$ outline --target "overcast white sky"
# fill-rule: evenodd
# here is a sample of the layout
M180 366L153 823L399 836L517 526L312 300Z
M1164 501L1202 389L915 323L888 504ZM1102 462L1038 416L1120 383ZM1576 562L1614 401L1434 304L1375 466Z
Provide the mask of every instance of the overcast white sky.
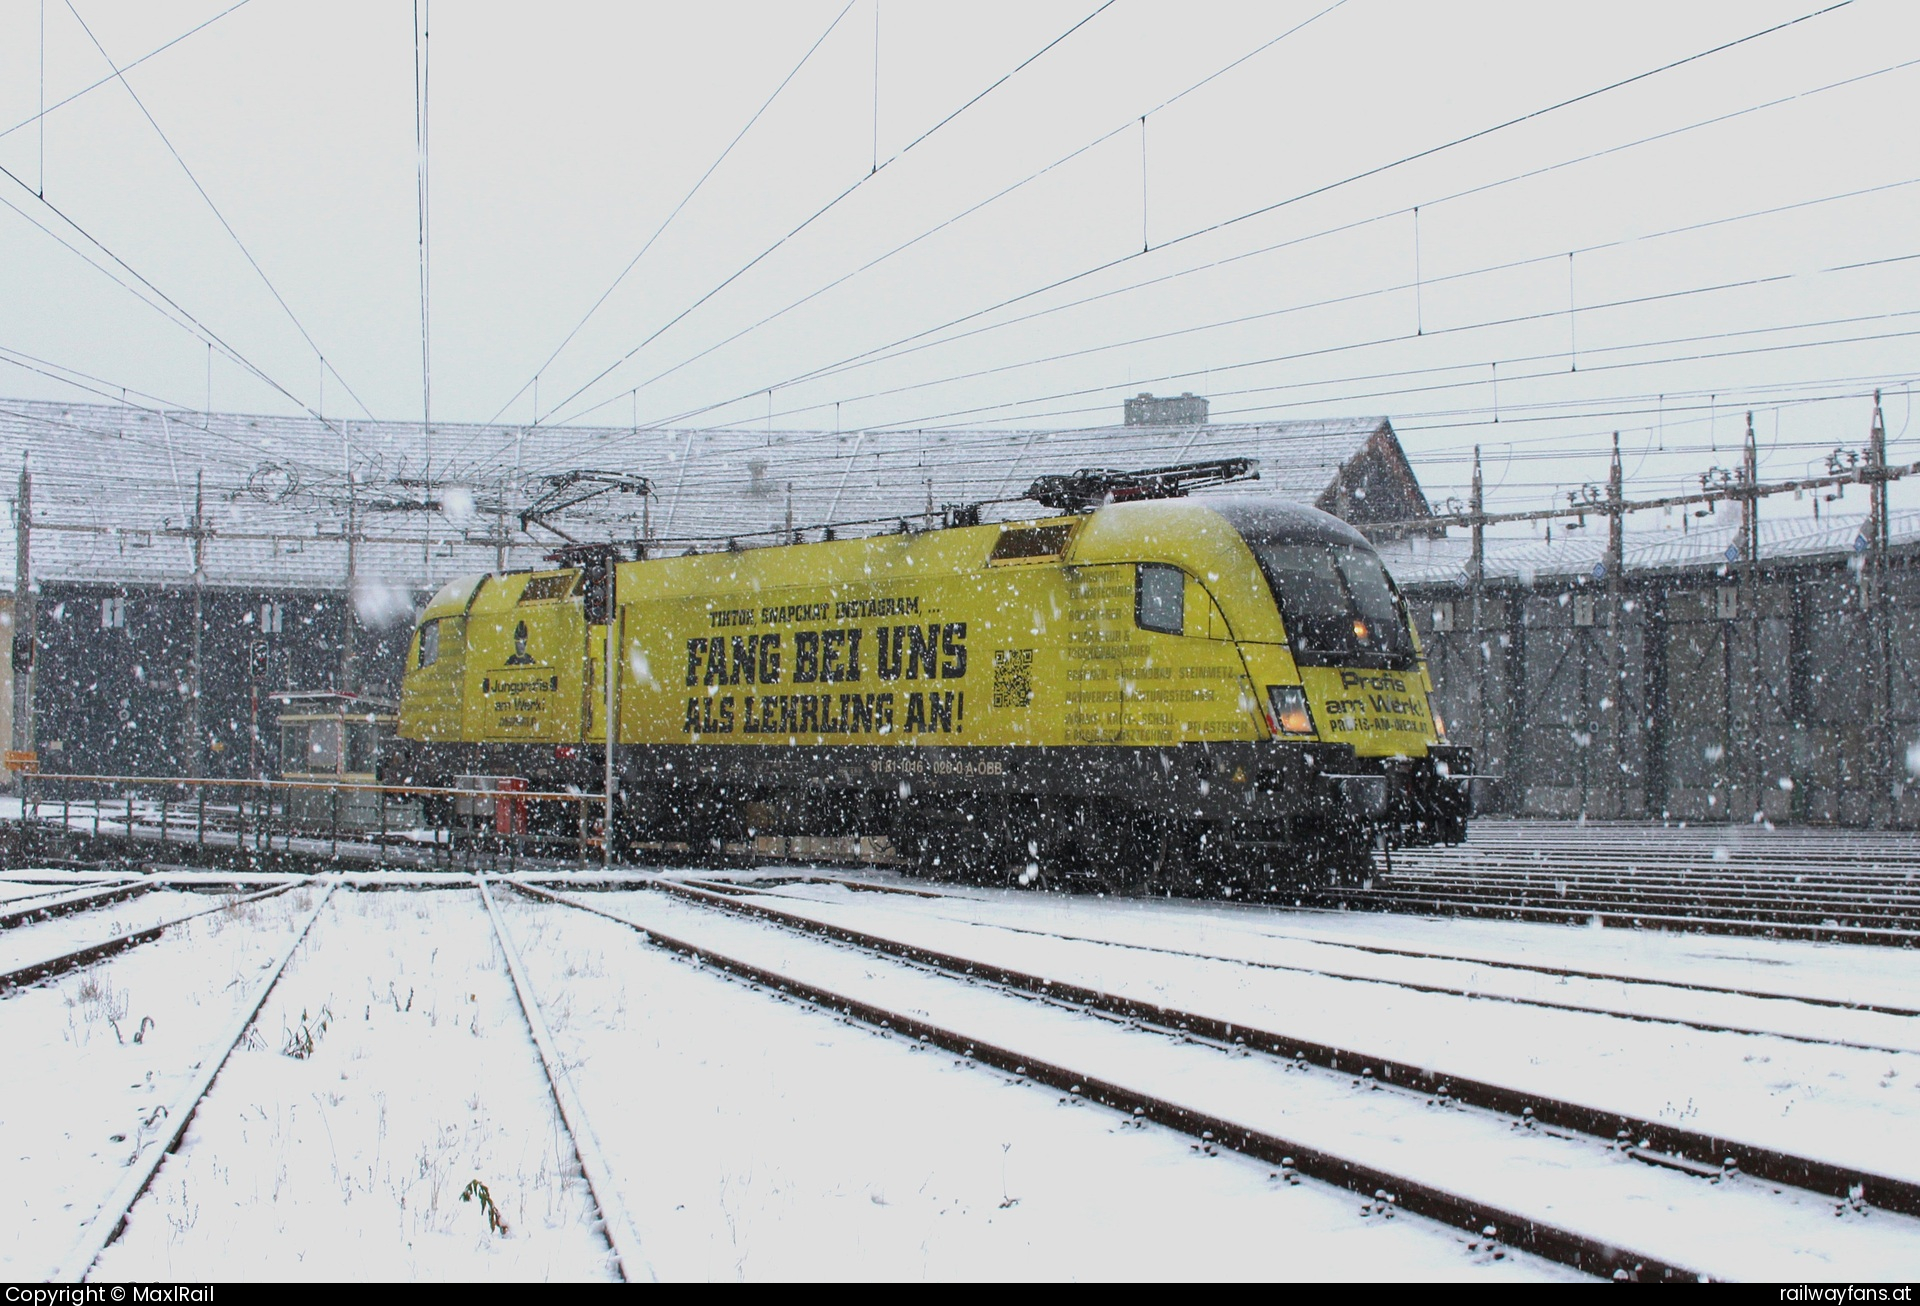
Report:
M1533 507L1605 471L1601 450L1619 428L1633 493L1670 489L1736 459L1745 410L1753 407L1768 476L1796 475L1866 432L1868 390L1885 384L1896 453L1920 448L1905 388L1920 372L1919 5L1865 0L1357 181L1348 178L1823 8L1819 0L1561 5L1370 0L1175 4L1162 0L991 3L441 4L431 6L429 83L432 413L436 419L800 427L1085 426L1112 421L1135 390L1207 392L1217 421L1375 412L1392 417L1435 501L1464 492L1470 448L1482 443L1501 506ZM208 403L209 348L53 238L137 272L287 392L330 416L418 419L422 406L413 6L402 2L0 0L0 280L0 348L193 409ZM338 375L321 363L124 86L111 80L34 120L49 107L99 80L125 64L214 18L125 79ZM216 353L210 403L223 411L299 412L295 402ZM565 350L545 361L816 42L814 53ZM93 398L42 374L0 361L0 395ZM1026 319L843 371L835 366L931 330L920 342ZM1084 152L867 270L860 267L1088 145ZM691 306L839 195L833 207L697 308ZM1002 301L1091 272L1005 309Z

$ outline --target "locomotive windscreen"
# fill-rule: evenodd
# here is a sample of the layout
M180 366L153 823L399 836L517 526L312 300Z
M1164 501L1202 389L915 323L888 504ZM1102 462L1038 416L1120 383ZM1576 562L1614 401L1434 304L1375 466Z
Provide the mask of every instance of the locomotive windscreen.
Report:
M1399 601L1380 558L1369 548L1319 543L1249 543L1276 597L1297 661L1304 665L1375 666L1390 669L1412 668L1416 652Z

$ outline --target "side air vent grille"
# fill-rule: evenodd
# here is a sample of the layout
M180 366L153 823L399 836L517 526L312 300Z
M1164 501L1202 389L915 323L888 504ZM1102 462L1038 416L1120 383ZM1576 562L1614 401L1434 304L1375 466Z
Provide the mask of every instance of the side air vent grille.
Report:
M989 562L1024 562L1061 557L1072 535L1074 523L1068 522L1026 527L1010 527L1002 530L989 556Z
M534 575L528 580L518 602L525 603L565 599L571 596L579 578L579 573L574 571Z

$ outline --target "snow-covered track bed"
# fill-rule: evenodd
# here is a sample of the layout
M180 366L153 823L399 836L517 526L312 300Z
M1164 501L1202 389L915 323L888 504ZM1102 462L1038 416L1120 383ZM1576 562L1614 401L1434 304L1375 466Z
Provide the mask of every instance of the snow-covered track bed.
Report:
M0 1085L0 1274L13 1281L57 1276L64 1256L78 1255L85 1230L110 1226L129 1197L116 1191L163 1156L184 1103L196 1101L195 1079L223 1056L261 983L313 911L317 891L297 889L270 897L231 898L174 926L154 947L90 963L84 973L0 995L0 1033L8 1047L8 1070Z
M99 899L0 935L0 994L49 980L155 941L188 922L233 909L238 904L285 892L284 885L241 895L223 895L210 902L208 893L168 889L157 883L126 886L133 891Z
M1484 1044L1532 1043L1562 1028L1588 1046L1609 1041L1609 1016L1631 1022L1611 1033L1623 1056L1668 1060L1673 1047L1660 1039L1660 1025L1824 1044L1844 1055L1865 1051L1911 1057L1920 1069L1920 1021L1874 1013L1798 1012L1808 1030L1821 1021L1851 1021L1854 1028L1822 1037L1645 1014L1650 1002L1628 1012L1503 996L1486 988L1448 987L1350 971L1338 974L1275 965L1248 949L1233 957L1183 953L1009 924L977 909L959 919L925 920L926 903L896 908L867 903L748 900L736 884L720 897L697 881L660 881L657 890L720 908L1122 1018L1252 1046L1345 1073L1362 1072L1458 1101L1582 1131L1635 1149L1653 1164L1672 1159L1724 1166L1844 1198L1863 1196L1889 1209L1920 1215L1920 1156L1908 1155L1910 1175L1887 1175L1862 1162L1851 1165L1673 1123L1612 1105L1590 1087L1586 1101L1557 1095L1537 1079L1488 1082L1471 1073L1471 1061L1441 1046L1397 1058L1391 1050L1394 1021L1363 1023L1368 997L1353 1001L1355 982L1415 993L1408 1028L1447 1024ZM1476 1029L1476 1006L1489 998L1580 1013L1580 1025L1503 1025L1498 1007ZM1342 1021L1304 1020L1295 1012L1323 1005L1343 988L1353 1008ZM1250 982L1243 967L1310 976L1312 987L1266 987ZM1744 1037L1722 1056L1726 1066L1755 1060ZM1324 1041L1335 1023L1374 1046ZM1846 1041L1845 1033L1900 1041L1892 1048ZM1768 997L1743 1004L1793 1007L1794 1001ZM1432 1002L1433 993L1472 1000L1471 1004ZM1170 1005L1169 994L1190 1005Z
M1453 1082L1486 1081L1539 1112L1555 1101L1579 1104L1589 1132L1618 1132L1714 1165L1732 1156L1795 1184L1809 1183L1796 1157L1816 1162L1836 1196L1877 1174L1910 1186L1920 1181L1920 1019L1920 984L1903 953L1771 940L1736 941L1654 932L1295 911L1220 903L1097 899L958 888L935 897L848 892L838 884L797 875L732 882L730 896L759 892L758 904L923 950L1206 1017L1289 1041L1340 1049L1346 1066L1395 1062ZM1908 1200L1883 1185L1890 1206L1909 1209Z
M1012 933L1248 968L1382 984L1411 991L1677 1025L1712 1033L1752 1034L1867 1051L1920 1054L1919 1007L1804 994L1787 988L1761 989L1552 966L1445 952L1357 945L1275 936L1319 954L1290 959L1277 949L1244 946L1226 952L1179 946L1146 930L1095 926L1050 927L979 897L910 891L814 876L739 882L681 873L664 884L728 896L788 900L801 912L831 911L832 903L807 893L814 885L946 900L955 910L941 918ZM1591 996L1565 992L1567 979L1593 982L1582 986ZM1326 952L1343 947L1364 955L1359 963ZM1896 1018L1887 1021L1853 1020L1835 1011ZM1405 959L1409 964L1384 963L1365 953ZM1513 973L1488 979L1487 970Z
M485 906L470 880L434 883L418 892L355 892L330 879L326 896L257 986L219 1053L207 1058L171 1114L170 1134L145 1177L130 1173L64 1264L65 1276L135 1279L285 1278L602 1279L615 1277L591 1196L581 1182L567 1129L554 1111Z
M1632 824L1486 821L1475 823L1467 843L1455 847L1399 850L1380 862L1366 885L1319 892L1313 900L1331 906L1549 921L1597 919L1612 924L1905 946L1920 946L1920 839L1906 832L1789 830L1739 826L1682 828Z
M1342 1279L1486 1280L1568 1278L1571 1272L1477 1228L1467 1233L1410 1213L1409 1203L1353 1194L1227 1147L1225 1140L1159 1127L1147 1112L1105 1101L1098 1083L970 1041L964 1048L925 1038L912 1017L832 996L763 967L540 895L505 892L494 882L498 906L550 1021L556 1051L592 1115L614 1182L622 1186L649 1263L661 1278L1056 1279Z
M521 884L522 892L620 919L660 944L768 987L1190 1133L1204 1146L1225 1145L1470 1229L1493 1227L1516 1244L1588 1270L1642 1277L1803 1277L1858 1272L1910 1273L1920 1262L1920 1221L1840 1200L1838 1222L1834 1198L1710 1166L1550 1125L1539 1107L1518 1117L1458 1102L1458 1096L1387 1083L1386 1061L1338 1062L1346 1049L1283 1040L1264 1053L1261 1031L948 956L800 918L780 920L758 903L688 888L620 895L604 907ZM1417 1085L1418 1068L1404 1064L1390 1069ZM1316 1053L1341 1069L1313 1066Z
M104 887L90 883L76 886L35 886L29 891L10 895L0 902L0 931L132 897L145 890L144 885L120 885Z

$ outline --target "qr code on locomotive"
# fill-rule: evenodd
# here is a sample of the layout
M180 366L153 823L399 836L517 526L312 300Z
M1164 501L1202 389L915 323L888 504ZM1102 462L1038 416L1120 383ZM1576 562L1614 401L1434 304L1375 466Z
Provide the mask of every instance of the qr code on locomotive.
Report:
M1034 649L1004 649L994 651L994 683L993 704L995 708L1028 707L1032 699L1032 668Z

